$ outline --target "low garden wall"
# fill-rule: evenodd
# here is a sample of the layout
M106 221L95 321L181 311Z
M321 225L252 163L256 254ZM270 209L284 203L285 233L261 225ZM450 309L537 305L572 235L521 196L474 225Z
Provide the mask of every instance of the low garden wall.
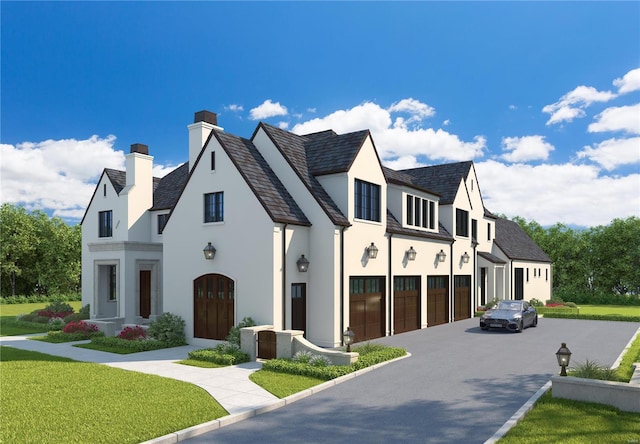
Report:
M623 411L636 412L640 412L640 384L597 380L572 377L555 376L551 378L552 382L552 393L553 397L563 398L586 402L590 402L611 405Z
M94 325L102 332L107 336L115 336L118 331L122 330L125 319L124 317L120 318L113 318L95 319L85 320L86 323Z
M270 325L265 325L261 326L257 326L241 328L241 350L249 355L251 361L256 361L257 345L257 335L259 331L268 330L275 331L276 337L276 358L291 359L298 351L307 351L315 355L323 356L330 360L333 365L348 365L357 361L359 354L352 352L347 352L325 349L317 346L306 340L303 336L304 332L300 330L287 330L277 331Z

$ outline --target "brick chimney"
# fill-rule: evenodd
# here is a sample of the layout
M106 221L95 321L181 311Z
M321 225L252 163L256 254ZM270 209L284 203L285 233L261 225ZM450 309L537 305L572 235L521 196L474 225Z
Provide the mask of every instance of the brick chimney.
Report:
M215 113L205 110L194 113L194 124L188 125L189 133L189 168L192 169L195 164L195 162L212 130L215 129L219 131L224 129L218 126L217 125L217 116Z

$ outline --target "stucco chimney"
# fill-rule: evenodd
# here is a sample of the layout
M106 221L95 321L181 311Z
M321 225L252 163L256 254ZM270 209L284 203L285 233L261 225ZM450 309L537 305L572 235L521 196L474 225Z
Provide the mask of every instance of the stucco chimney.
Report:
M212 130L215 129L221 131L224 129L218 126L217 125L217 116L215 113L204 110L194 113L194 124L188 125L189 133L189 168L192 169L195 164L195 162L202 149Z

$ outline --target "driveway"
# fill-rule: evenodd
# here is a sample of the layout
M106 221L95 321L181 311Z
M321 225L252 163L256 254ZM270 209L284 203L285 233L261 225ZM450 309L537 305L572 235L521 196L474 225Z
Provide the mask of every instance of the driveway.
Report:
M336 443L481 443L490 438L558 369L555 353L562 342L566 342L572 353L572 363L588 360L611 366L639 327L640 323L541 319L537 328L529 328L520 334L497 331L480 331L477 318L371 341L406 348L412 356L372 371L284 407L191 439L189 443Z

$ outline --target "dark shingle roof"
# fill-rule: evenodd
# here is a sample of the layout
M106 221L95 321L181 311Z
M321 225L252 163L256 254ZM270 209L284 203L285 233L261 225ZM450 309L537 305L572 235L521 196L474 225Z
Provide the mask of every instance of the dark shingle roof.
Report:
M242 176L273 221L281 223L291 223L300 225L311 226L310 222L260 153L250 140L231 135L221 131L215 131L215 136Z
M413 183L428 190L432 190L441 195L440 203L445 205L453 203L461 180L466 179L473 164L470 160L469 161L447 164L445 164L404 170L400 171L413 177Z
M413 176L404 172L400 171L393 170L387 167L383 167L383 172L388 183L393 183L406 186L432 194L440 197L440 194L436 192L418 185L416 184Z
M188 163L185 163L160 179L154 178L154 184L153 206L150 210L156 210L173 209L188 178L189 172ZM158 185L155 185L156 180Z
M499 264L506 264L506 261L492 254L485 252L480 252L479 250L478 255L479 256L487 260L492 263Z
M126 185L126 175L125 171L116 170L107 168L105 168L104 173L106 174L115 190L118 195Z
M424 238L453 242L453 238L450 233L446 230L442 224L439 224L439 233L433 233L415 229L403 227L389 210L387 210L387 232L395 234Z
M338 207L315 177L308 159L305 146L305 136L299 136L272 126L261 122L254 133L254 137L261 127L277 148L279 149L283 156L330 219L335 225L346 226L350 225L349 221L342 213ZM333 137L332 132L325 132L309 137L309 143L314 146L322 144L321 139ZM314 161L318 171L322 171L321 167L323 156L319 155Z
M547 255L528 235L517 223L503 218L496 218L495 227L495 235L494 242L510 259L541 262L553 262Z
M332 131L327 131L303 136L308 165L310 170L313 175L318 175L329 174L348 171L350 168L365 140L369 135L369 131L365 130L342 135L338 135Z

